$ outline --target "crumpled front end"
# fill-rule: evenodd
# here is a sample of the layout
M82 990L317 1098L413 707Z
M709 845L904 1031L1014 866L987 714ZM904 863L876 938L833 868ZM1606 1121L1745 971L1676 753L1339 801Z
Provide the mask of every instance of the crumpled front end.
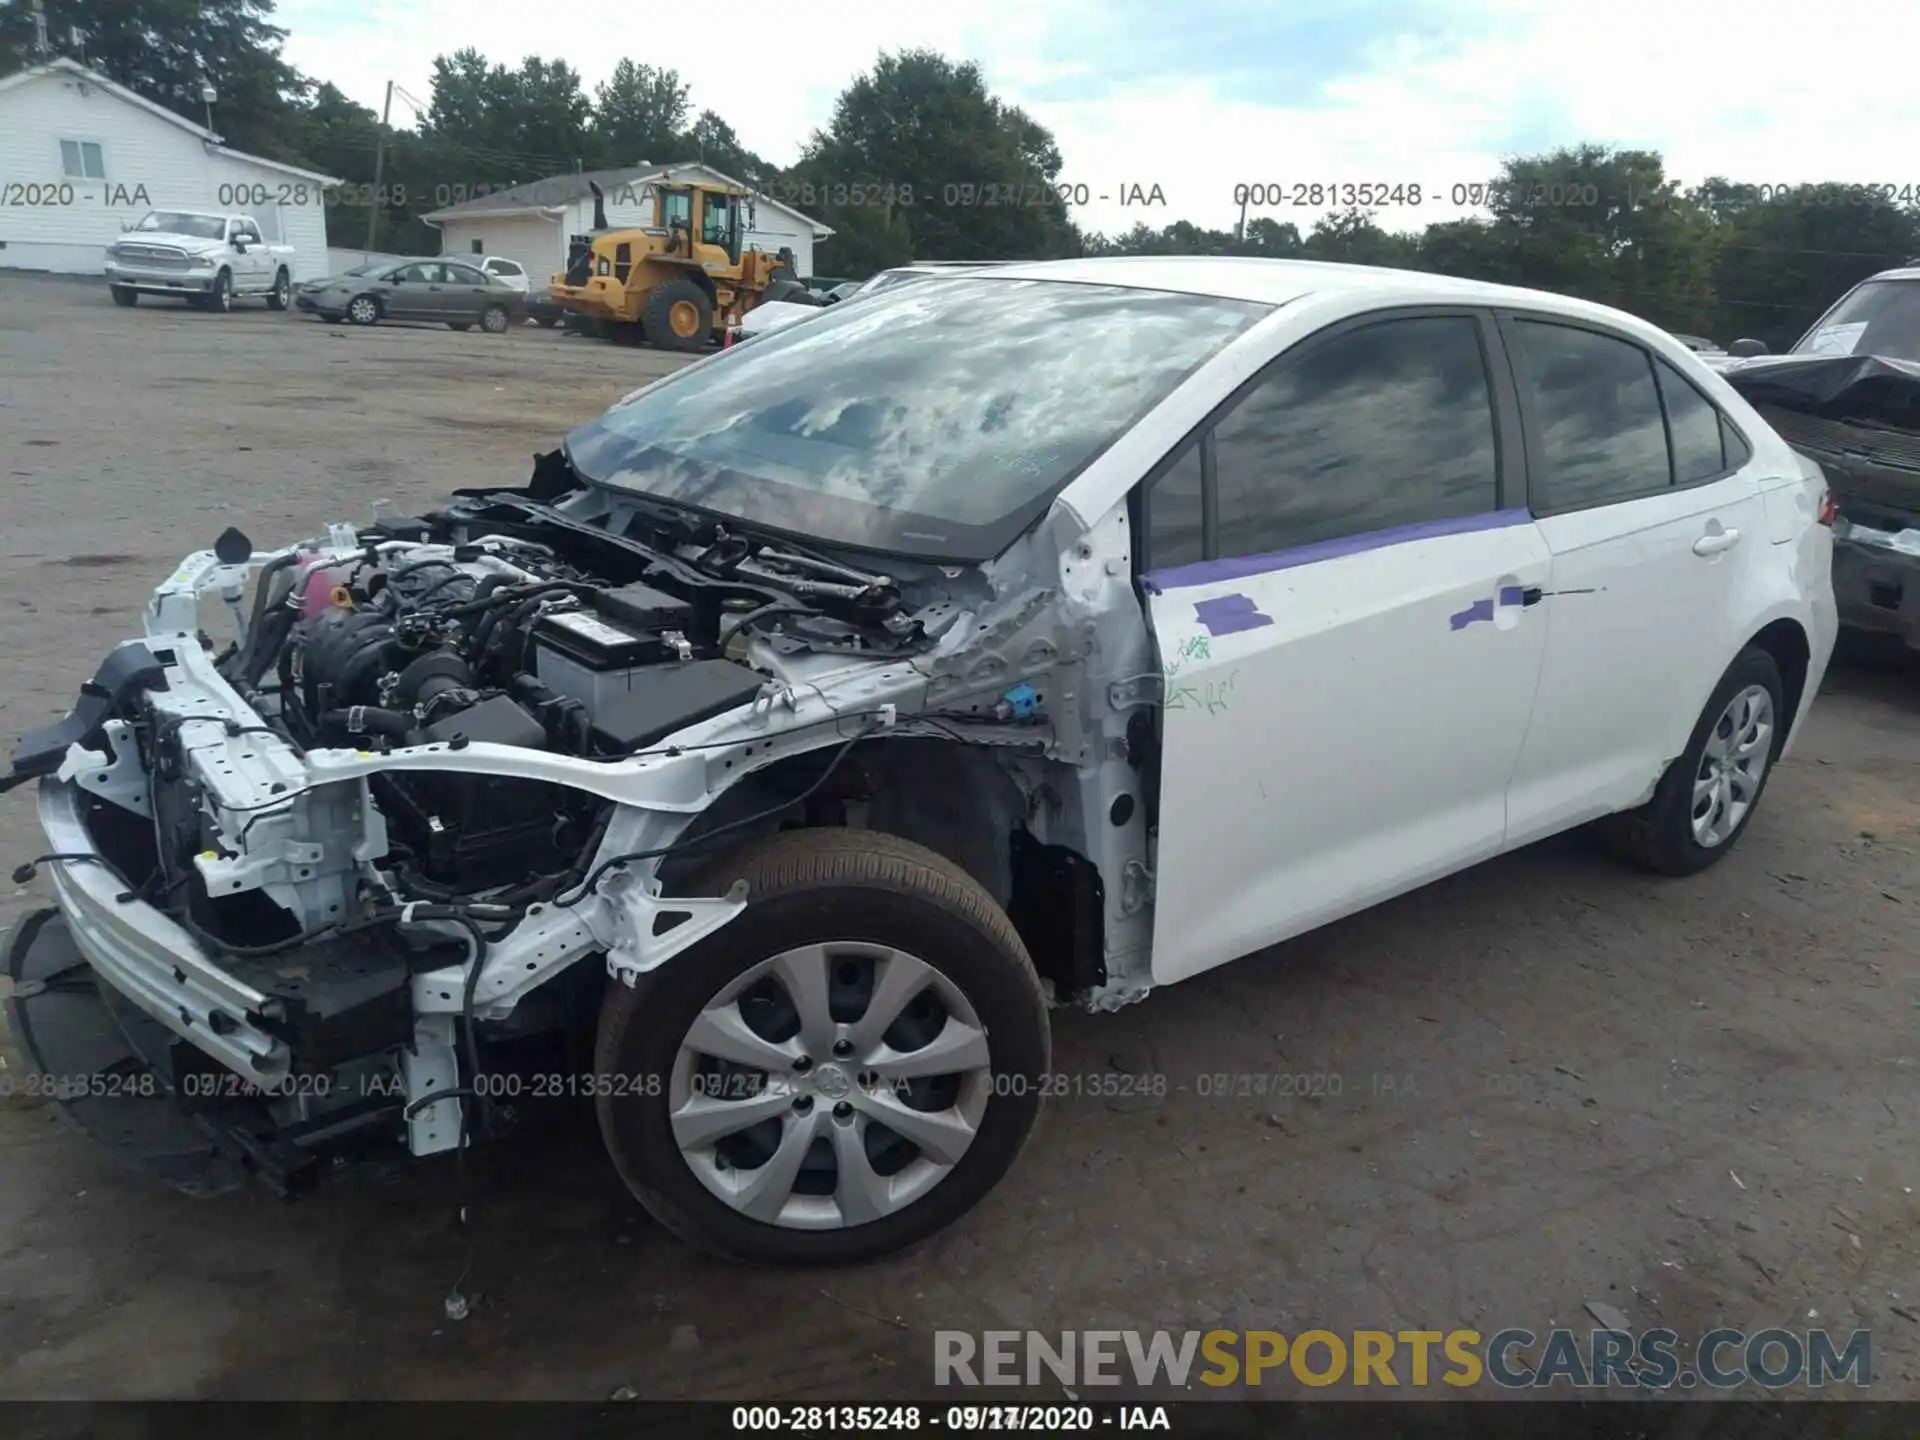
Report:
M325 540L262 556L191 556L152 598L145 636L111 651L66 718L21 740L7 787L34 781L57 911L28 916L10 942L18 1034L35 1037L28 1060L78 1093L51 1095L84 1126L188 1188L216 1188L235 1165L291 1183L317 1149L361 1130L402 1138L416 1155L454 1148L473 1132L474 1027L514 1028L526 998L591 956L631 982L737 916L743 896L662 898L658 861L752 757L775 759L831 739L831 686L796 695L736 661L697 659L672 596L628 585L610 600L536 549L367 538L340 527ZM202 605L225 601L241 624L238 642L217 657L197 625ZM873 696L913 683L911 668L857 665ZM119 1094L165 1121L124 1126L126 1106L92 1103ZM254 613L242 602L257 575ZM390 584L409 598L380 602Z

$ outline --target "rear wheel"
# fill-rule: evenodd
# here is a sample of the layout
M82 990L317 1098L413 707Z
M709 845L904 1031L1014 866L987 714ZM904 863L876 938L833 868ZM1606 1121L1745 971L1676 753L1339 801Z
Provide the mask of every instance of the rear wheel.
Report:
M504 306L492 305L484 309L480 317L480 325L487 334L505 334L509 327L509 313Z
M661 1223L702 1249L761 1264L845 1263L885 1254L930 1236L974 1206L1011 1167L1035 1121L1050 1048L1045 1002L1032 963L1006 915L971 877L928 850L882 833L824 829L792 832L748 848L714 866L697 889L718 895L739 878L750 887L746 912L630 987L611 983L601 1015L596 1053L598 1115L610 1155L629 1189Z
M1682 755L1668 768L1648 804L1610 820L1605 834L1617 851L1643 868L1670 875L1688 875L1710 867L1731 851L1754 814L1791 721L1783 702L1784 688L1777 664L1768 652L1750 646L1736 658L1709 699Z
M114 303L119 306L128 307L136 305L138 300L138 292L130 286L115 285L110 287L110 292Z
M346 311L347 320L356 325L367 326L375 324L381 317L380 304L371 296L362 295L354 298L349 304Z
M290 277L286 269L282 268L276 275L274 284L267 297L268 307L275 311L283 311L288 308L291 296L291 288Z
M698 286L687 280L673 280L656 286L647 298L642 319L646 340L660 347L678 351L696 351L706 346L712 335L712 304Z

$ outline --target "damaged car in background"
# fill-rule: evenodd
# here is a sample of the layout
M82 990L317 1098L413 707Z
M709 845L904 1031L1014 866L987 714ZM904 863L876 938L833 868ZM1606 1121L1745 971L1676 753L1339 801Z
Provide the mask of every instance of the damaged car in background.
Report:
M1783 438L1822 467L1837 506L1833 581L1843 623L1858 630L1900 637L1911 649L1920 649L1920 258L1913 264L1874 275L1847 292L1784 356L1765 356L1762 342L1739 340L1729 350L1735 358L1718 367L1730 385L1747 398Z
M9 784L36 781L46 869L59 903L23 919L6 949L15 1038L42 1075L78 1077L61 1109L125 1156L199 1193L251 1175L292 1190L332 1147L372 1141L431 1157L510 1132L516 1046L580 1040L564 1097L593 1105L618 1174L652 1215L701 1247L754 1262L847 1262L909 1245L967 1212L1015 1162L1047 1093L1112 1094L1155 1077L1052 1073L1049 1006L1110 1009L1519 845L1593 820L1628 858L1671 875L1713 865L1737 843L1820 683L1834 635L1821 478L1676 340L1624 314L1560 297L1362 267L1198 259L1052 261L904 287L700 361L633 394L538 459L524 488L467 488L418 518L349 525L265 551L231 529L159 584L139 635L108 653L66 718L21 740Z

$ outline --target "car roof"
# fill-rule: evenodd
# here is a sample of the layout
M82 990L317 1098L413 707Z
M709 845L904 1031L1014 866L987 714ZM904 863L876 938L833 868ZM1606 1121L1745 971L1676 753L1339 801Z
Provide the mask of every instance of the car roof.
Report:
M1906 265L1877 273L1867 278L1872 281L1891 280L1920 280L1920 257Z
M1138 256L1031 262L992 267L991 278L1052 280L1176 292L1285 305L1309 296L1363 295L1370 291L1397 292L1395 303L1416 304L1428 299L1435 303L1527 306L1553 309L1563 314L1617 321L1624 312L1561 294L1428 273L1364 265L1254 257Z

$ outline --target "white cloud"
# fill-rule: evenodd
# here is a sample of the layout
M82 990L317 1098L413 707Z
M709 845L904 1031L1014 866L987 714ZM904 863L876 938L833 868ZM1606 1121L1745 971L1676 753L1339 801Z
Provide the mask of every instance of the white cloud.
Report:
M1117 98L1078 104L1026 98L1072 76L1034 57L1070 49L1071 37L1103 23L1097 0L1038 6L1019 0L978 0L965 7L925 0L841 0L756 21L752 42L714 44L711 26L637 24L631 2L575 0L547 15L453 0L383 0L350 8L323 0L283 0L277 20L291 31L285 54L297 66L377 108L388 78L425 100L434 55L469 45L502 62L533 52L570 61L593 86L630 43L632 59L674 68L691 84L694 104L723 114L748 146L778 162L791 162L843 87L882 51L922 46L981 62L991 85L1054 131L1066 162L1061 179L1110 197L1079 212L1081 223L1110 231L1182 218L1219 227L1235 219L1234 185L1244 182L1419 182L1429 193L1422 208L1381 213L1382 223L1408 229L1461 213L1446 200L1451 185L1493 175L1502 142L1532 150L1587 141L1655 148L1687 182L1716 172L1760 183L1826 180L1920 185L1920 91L1913 85L1913 57L1920 52L1920 11L1907 0L1796 8L1714 0L1618 0L1604 7L1539 0L1483 0L1484 35L1445 52L1386 39L1381 70L1329 79L1321 102L1257 105L1220 98L1203 75L1169 75ZM1165 208L1121 207L1119 186L1161 186ZM1309 228L1317 211L1270 212Z

